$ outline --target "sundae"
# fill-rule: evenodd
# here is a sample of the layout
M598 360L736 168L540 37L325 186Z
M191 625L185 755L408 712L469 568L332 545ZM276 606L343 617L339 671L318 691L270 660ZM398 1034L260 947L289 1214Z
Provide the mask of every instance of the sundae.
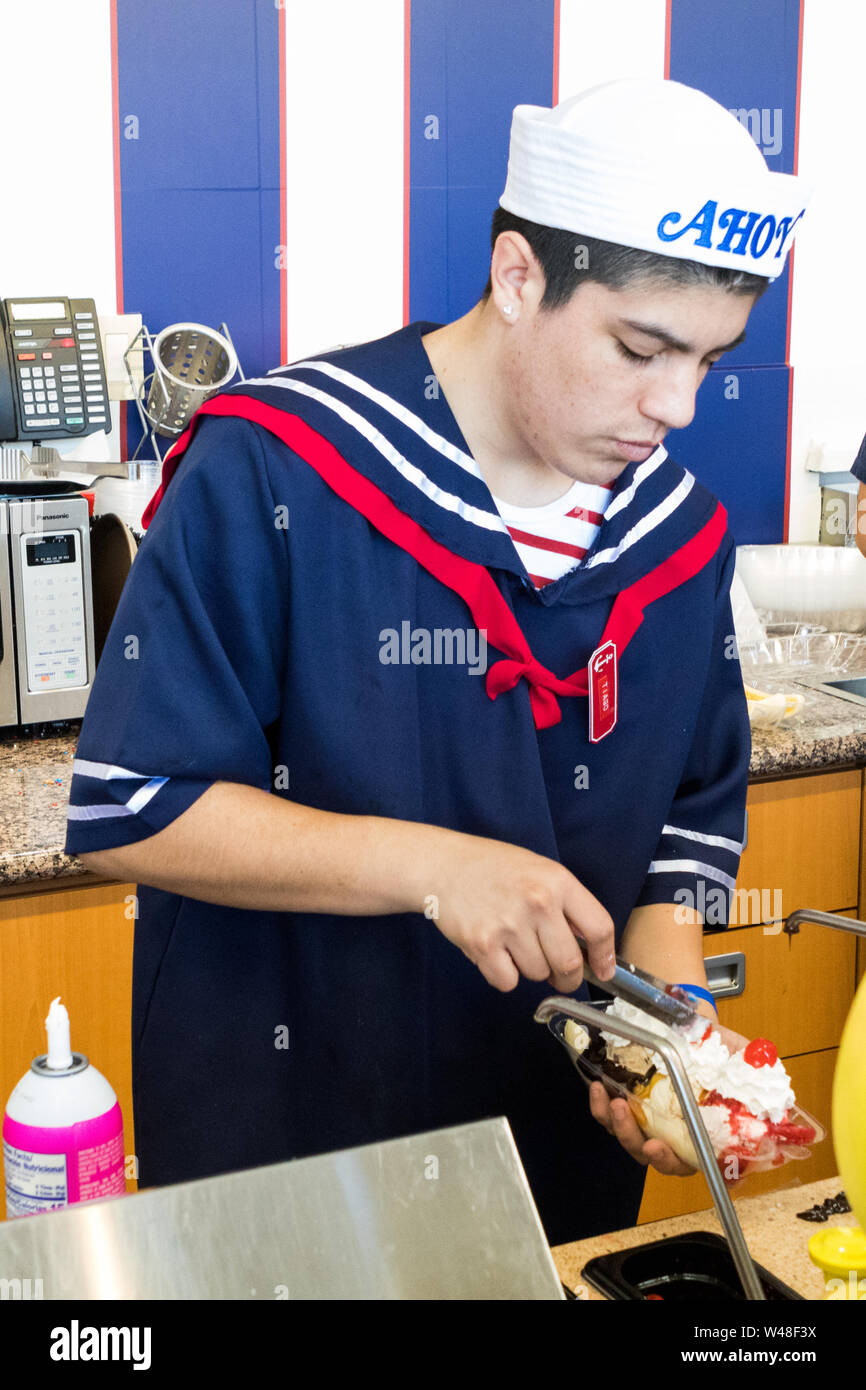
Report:
M808 1157L806 1145L824 1136L817 1123L797 1109L789 1077L773 1043L759 1037L740 1048L732 1035L699 1014L685 1028L671 1027L618 998L605 1011L608 1018L620 1017L672 1043L685 1065L688 1079L724 1178L736 1182L748 1171L761 1171L781 1164L788 1158ZM662 1055L600 1028L590 1031L569 1019L564 1030L566 1044L578 1055L583 1074L604 1081L609 1092L626 1097L639 1124L648 1137L664 1140L684 1162L698 1168L700 1164Z

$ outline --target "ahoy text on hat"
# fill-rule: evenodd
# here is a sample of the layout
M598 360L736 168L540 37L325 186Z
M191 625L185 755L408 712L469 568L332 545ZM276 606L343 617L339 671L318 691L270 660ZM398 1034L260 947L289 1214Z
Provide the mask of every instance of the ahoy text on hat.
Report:
M771 171L750 134L730 112L701 91L667 79L621 79L589 89L551 108L520 104L513 110L507 178L500 204L506 210L536 223L651 252L776 278L780 273L810 193L800 177Z

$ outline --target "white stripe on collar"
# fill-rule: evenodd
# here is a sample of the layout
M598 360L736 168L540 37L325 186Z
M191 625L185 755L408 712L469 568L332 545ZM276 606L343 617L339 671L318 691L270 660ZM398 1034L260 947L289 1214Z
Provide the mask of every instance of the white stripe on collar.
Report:
M442 490L415 465L410 463L391 443L362 416L334 397L304 383L289 381L284 374L288 371L303 370L319 371L369 399L416 433L427 445L480 480L485 481L475 460L426 424L418 415L362 378L330 363L310 359L274 369L264 378L253 378L246 384L284 387L302 392L328 406L356 428L411 482L438 505L487 530L508 532L499 514L472 506L453 494ZM598 552L583 568L612 562L661 522L678 506L691 489L695 478L686 469L685 476L673 493L637 523L616 546ZM640 485L656 471L668 456L661 443L651 456L639 466L630 485L611 501L604 514L605 523L631 503Z
M314 370L322 372L361 394L390 413L403 424L417 433L429 446L457 464L467 472L484 481L476 460L429 427L424 420L397 400L376 388L362 378L332 364L316 360L308 360L291 364L290 368L277 368L277 372L288 370ZM268 376L268 380L275 374L271 372Z
M609 519L629 505L641 483L651 476L667 457L667 453L662 445L658 445L652 455L640 465L636 470L631 484L618 495L613 498L605 512L605 520Z
M363 416L340 400L306 383L291 381L281 377L247 380L243 385L260 385L292 390L316 400L332 410L367 439L398 472L436 505L483 529L509 536L505 523L497 512L490 512L467 503L462 498L439 487L416 465L409 462L384 435Z
M600 564L615 562L624 552L664 521L683 501L691 490L695 482L694 476L687 469L683 478L674 490L630 529L616 546L600 551L586 562L583 568L588 569ZM609 507L605 520L610 512Z

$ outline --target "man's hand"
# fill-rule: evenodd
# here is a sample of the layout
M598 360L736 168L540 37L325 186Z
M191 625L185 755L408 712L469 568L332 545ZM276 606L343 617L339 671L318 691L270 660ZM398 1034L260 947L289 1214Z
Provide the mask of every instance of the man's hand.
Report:
M697 1170L682 1161L670 1146L661 1140L648 1138L639 1127L627 1101L619 1097L611 1098L601 1082L593 1082L590 1087L590 1108L593 1116L642 1166L651 1166L664 1175L692 1176ZM732 1053L746 1046L750 1039L720 1026L719 1031L723 1041ZM707 1005L700 1012L708 1012L711 1006Z
M639 1127L627 1101L622 1098L610 1098L601 1082L593 1082L590 1088L590 1107L593 1117L643 1166L652 1166L665 1175L692 1176L697 1170L681 1160L670 1146L658 1139L648 1139Z
M577 937L585 941L590 965L600 980L611 977L615 967L613 922L608 912L580 881L559 863L519 847L489 839L465 835L450 835L423 872L439 902L436 925L479 969L490 984L503 992L514 989L521 975L535 981L549 980L555 990L568 993L577 989L583 980L583 959Z

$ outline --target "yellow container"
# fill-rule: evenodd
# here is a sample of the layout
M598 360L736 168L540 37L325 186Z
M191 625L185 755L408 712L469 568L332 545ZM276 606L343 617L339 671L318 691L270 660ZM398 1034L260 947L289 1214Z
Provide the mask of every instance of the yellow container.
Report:
M808 1247L810 1258L824 1273L825 1280L826 1298L832 1300L866 1300L866 1234L860 1227L840 1228L836 1227L818 1231L810 1238Z
M826 1293L825 1297L832 1300L866 1300L866 1234L862 1228L866 1223L866 976L857 991L843 1031L834 1075L832 1099L833 1142L842 1183L852 1209L860 1223L860 1227L830 1228L817 1232L810 1238L808 1247L811 1260L824 1272Z
M859 986L843 1030L834 1077L832 1099L833 1143L845 1193L861 1227L866 1228L866 976Z

